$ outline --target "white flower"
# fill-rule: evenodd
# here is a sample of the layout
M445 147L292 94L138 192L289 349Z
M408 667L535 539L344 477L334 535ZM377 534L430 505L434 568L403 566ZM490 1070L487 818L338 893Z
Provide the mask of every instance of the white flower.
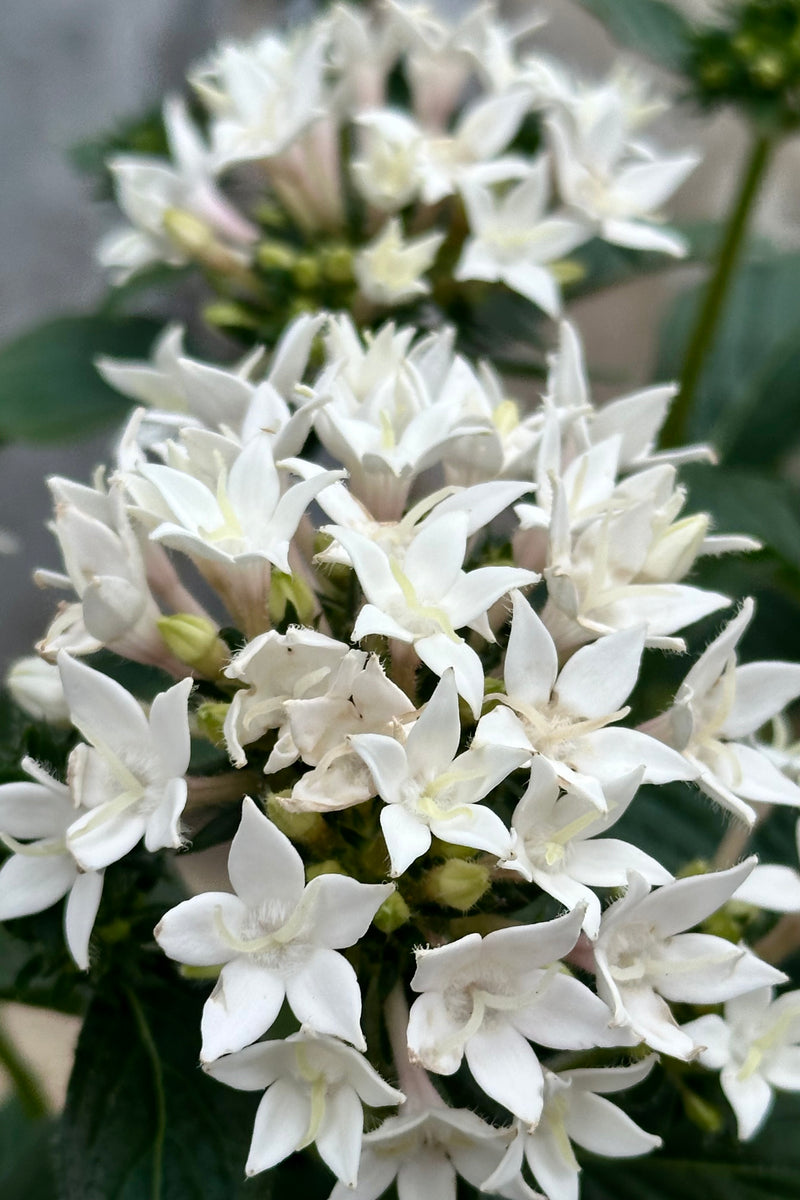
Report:
M385 226L381 233L356 254L354 266L355 274L362 294L373 303L385 306L405 303L430 291L430 286L422 277L432 265L446 235L436 232L409 239L405 238L399 221L393 218Z
M612 726L630 711L622 706L637 680L645 632L636 628L608 636L578 650L559 672L557 647L530 603L519 592L513 594L513 616L504 669L506 695L498 694L499 705L481 719L476 735L477 744L498 744L525 748L549 760L561 786L606 812L605 786L642 767L642 782L659 783L694 778L695 771L676 751L664 755L665 746L640 731Z
M786 992L775 999L772 987L762 987L728 1001L724 1008L724 1016L708 1014L683 1026L683 1031L702 1047L698 1060L708 1069L720 1071L721 1086L736 1115L740 1140L748 1140L756 1134L767 1118L773 1099L773 1090L800 1091L800 991Z
M452 512L433 520L413 539L401 563L360 534L335 526L327 528L346 549L368 602L361 608L352 633L355 641L375 632L413 645L419 659L440 677L449 666L454 669L456 686L477 717L482 704L484 685L482 664L477 654L455 631L467 625L485 636L490 633L483 619L489 608L512 588L535 583L539 578L535 573L512 567L482 567L467 573L461 569L466 552L468 516L462 512Z
M67 845L67 832L79 812L68 787L58 782L30 758L24 758L21 765L33 782L8 783L0 787L0 840L13 852L0 869L0 922L39 912L67 896L64 914L65 936L70 953L80 969L89 970L88 943L101 898L103 871L81 871Z
M554 272L547 267L585 241L589 235L586 225L567 215L545 215L549 196L549 160L544 156L534 162L521 180L511 185L499 196L492 191L491 180L484 181L480 171L471 172L463 178L460 185L470 226L470 234L455 270L455 279L500 281L532 302L553 318L561 309L560 291Z
M350 743L369 768L380 796L386 802L379 819L391 860L391 875L398 876L430 848L432 835L446 842L487 851L501 858L509 856L511 836L499 816L487 806L478 803L524 760L527 754L505 747L483 746L457 754L461 733L456 686L453 671L446 671L419 719L413 724L404 745L390 737L368 733L352 735Z
M33 718L58 727L68 727L71 722L57 667L35 654L14 660L6 677L6 685L15 703Z
M673 877L658 862L637 847L616 839L599 837L624 814L635 795L644 773L643 767L603 787L608 813L601 813L592 801L568 789L561 797L554 767L541 754L532 761L530 782L512 817L512 831L515 839L513 853L502 865L520 872L571 910L581 903L585 906L583 928L588 937L595 939L599 929L601 913L600 901L591 888L625 886L628 870L635 869L653 884L666 884Z
M555 1074L546 1070L544 1076L544 1105L541 1120L534 1130L527 1130L519 1122L517 1134L500 1166L484 1183L484 1190L495 1192L498 1185L517 1176L524 1156L539 1185L550 1200L578 1200L580 1167L572 1149L572 1141L602 1157L632 1157L648 1153L661 1145L661 1139L644 1131L626 1114L602 1096L636 1085L647 1076L657 1061L654 1055L629 1067L569 1070Z
M140 155L119 155L111 158L107 164L114 178L117 202L132 225L111 232L100 243L97 252L100 263L111 271L115 283L122 284L136 271L156 262L180 265L188 260L166 231L165 216L172 210L185 210L206 222L212 230L234 245L246 245L256 240L258 232L226 199L213 182L216 173L210 154L189 117L183 99L171 97L164 103L164 120L171 161Z
M737 890L733 898L772 912L800 912L800 872L788 866L771 864L758 864ZM795 831L795 844L800 858L800 820L798 820Z
M464 1056L473 1076L485 1092L533 1128L540 1119L543 1099L543 1071L527 1039L552 1048L582 1049L600 1045L629 1044L627 1032L609 1029L610 1012L602 1000L561 968L557 961L572 949L580 932L583 914L580 910L549 922L499 930L483 938L476 932L440 948L417 951L417 969L411 986L422 994L412 1006L407 1033L410 1058L438 1074L454 1074Z
M361 1054L331 1037L310 1035L301 1031L284 1040L267 1041L241 1050L204 1067L209 1073L222 1082L242 1090L266 1090L256 1113L253 1135L245 1171L248 1177L268 1169L295 1152L314 1142L323 1160L353 1196L358 1175L363 1131L363 1103L376 1108L401 1103L404 1095L388 1085Z
M57 662L73 724L90 744L79 744L69 758L69 784L76 802L89 810L72 822L67 833L67 845L83 870L98 870L123 857L143 838L148 852L181 845L179 819L188 798L184 774L189 767L190 745L187 704L193 681L188 677L154 698L147 718L137 700L115 681L60 652Z
M286 836L246 796L240 826L231 846L227 867L235 894L211 892L193 897L167 912L154 933L164 952L179 962L201 966L224 964L217 984L203 1011L201 1058L207 1063L254 1042L271 1027L286 997L297 1019L311 1031L342 1038L363 1049L366 1045L360 1027L361 997L355 970L338 950L352 945L364 935L380 905L393 892L393 885L367 885L342 875L319 875L305 887L303 861Z
M750 824L756 816L749 801L800 806L800 787L781 772L751 740L756 731L800 695L800 664L765 661L736 666L736 647L753 614L753 600L746 599L739 613L707 648L688 673L676 694L675 703L668 711L647 724L648 730L681 752L697 770L697 783L711 798Z
M725 903L752 869L756 860L750 859L729 870L677 880L652 892L643 877L631 871L627 893L605 911L595 949L598 993L613 1007L615 1024L628 1026L654 1049L686 1061L699 1054L699 1044L675 1023L667 1001L712 1005L764 986L785 981L785 975L759 959L746 948L708 934L680 932L698 925Z
M552 113L546 123L555 158L562 198L582 215L596 222L601 236L614 244L663 252L680 257L687 253L685 240L672 232L660 229L657 224L659 208L685 180L700 160L694 154L673 158L660 158L631 136L631 112L625 92L612 80L602 86L573 97L566 111Z
M422 130L411 118L391 108L360 113L355 120L360 133L358 157L352 161L350 168L355 185L364 198L377 209L389 212L397 212L415 199L419 188L418 150L423 137Z

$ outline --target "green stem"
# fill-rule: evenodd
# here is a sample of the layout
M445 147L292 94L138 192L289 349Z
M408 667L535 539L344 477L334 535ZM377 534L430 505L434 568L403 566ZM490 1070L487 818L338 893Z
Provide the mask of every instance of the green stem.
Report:
M762 133L755 139L727 225L724 238L714 272L708 284L687 350L680 381L680 392L672 406L662 432L661 444L664 448L682 445L686 439L688 422L698 384L714 341L729 290L729 286L742 248L755 201L766 174L774 145L772 137Z
M0 1066L8 1073L26 1117L32 1120L44 1119L50 1115L50 1109L42 1088L34 1073L19 1053L5 1030L0 1025Z
M161 1060L152 1033L141 1005L135 994L130 988L126 988L125 993L133 1014L142 1045L149 1060L151 1068L156 1111L156 1128L153 1147L153 1175L151 1195L152 1200L161 1200L162 1188L164 1149L166 1129L166 1103Z

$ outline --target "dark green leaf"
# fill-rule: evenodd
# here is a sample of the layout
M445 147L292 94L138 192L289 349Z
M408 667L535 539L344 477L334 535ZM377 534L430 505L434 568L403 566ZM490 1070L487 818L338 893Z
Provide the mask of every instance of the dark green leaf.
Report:
M273 1195L271 1172L245 1184L244 1169L258 1095L231 1090L203 1074L198 1065L200 1015L206 992L181 983L169 970L169 977L129 992L119 991L94 999L80 1037L56 1152L61 1200L255 1200Z
M672 71L683 72L687 64L691 34L691 27L685 18L674 8L661 0L581 0L582 6L600 20L619 43L648 57Z
M693 464L682 471L682 479L688 485L691 509L710 512L714 520L714 527L722 533L738 533L753 536L772 548L795 569L800 563L800 488L787 480L773 478L752 470L697 464Z
M6 1102L0 1110L0 1195L5 1200L56 1200L56 1188L51 1163L50 1144L52 1129L50 1121L41 1120L33 1121L26 1117L19 1102L14 1098Z
M97 316L59 317L27 332L0 350L0 440L56 441L79 437L121 421L132 404L103 381L92 363L99 354L136 358L146 357L159 328L159 323L140 317L123 320Z
M800 1193L800 1139L796 1136L800 1119L800 1100L795 1096L781 1096L762 1133L750 1143L739 1143L730 1136L713 1137L702 1134L685 1121L671 1129L663 1150L645 1158L621 1161L593 1159L585 1164L582 1180L581 1200L749 1200L795 1200Z
M797 312L797 296L800 289L800 253L753 260L740 271L727 298L721 324L699 383L689 429L690 437L711 441L726 461L750 465L771 462L787 453L800 439L800 406L797 402L798 374L800 370L800 319ZM697 310L701 287L679 295L662 329L657 377L678 378Z

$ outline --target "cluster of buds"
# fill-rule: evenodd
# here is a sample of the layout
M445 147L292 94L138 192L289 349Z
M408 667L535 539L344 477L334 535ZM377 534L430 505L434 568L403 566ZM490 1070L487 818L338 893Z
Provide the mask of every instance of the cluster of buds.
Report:
M0 920L65 904L65 940L78 967L91 971L104 950L92 936L105 877L134 850L187 852L210 808L236 805L227 891L199 892L161 915L154 939L184 971L216 980L203 1008L200 1059L211 1076L233 1087L261 1092L246 1172L254 1175L313 1143L337 1180L331 1199L376 1200L395 1180L400 1198L453 1196L457 1178L511 1200L575 1200L580 1169L572 1144L612 1158L645 1154L660 1143L606 1097L640 1083L663 1055L718 1070L745 1139L765 1120L774 1089L800 1089L798 993L773 994L787 977L709 920L729 902L800 910L800 875L753 859L679 878L635 842L607 835L639 803L639 787L690 782L745 828L773 805L800 808L797 756L787 736L767 745L761 730L800 695L800 666L776 661L737 665L737 645L754 613L749 599L723 625L660 713L631 706L643 660L686 652L685 630L733 601L686 580L699 557L754 550L750 538L712 531L707 514L685 514L679 464L711 457L708 446L655 449L676 388L659 385L594 406L576 327L560 323L541 397L512 396L494 368L458 353L454 331L390 323L364 333L350 314L319 311L297 314L269 354L260 347L227 369L186 355L180 326L167 328L147 362L101 360L103 377L139 405L119 440L114 465L87 485L51 479L63 572L40 571L38 581L69 593L38 647L43 663L15 670L13 693L37 718L75 727L64 781L26 758L27 781L0 786L0 834L10 854L0 870ZM684 176L691 160L657 161L628 135L650 110L632 87L576 88L554 64L516 56L515 41L483 6L454 29L392 3L379 23L343 5L287 43L270 34L249 46L224 46L193 77L210 114L207 146L176 101L166 107L175 166L126 158L111 163L132 227L102 250L109 264L128 272L155 258L180 262L194 234L208 265L249 285L270 255L217 185L226 168L255 162L298 238L341 237L351 193L377 240L353 264L362 299L390 305L407 297L375 292L376 282L421 276L450 236L430 232L444 202L462 204L469 223L448 269L456 279L500 279L552 313L559 307L552 260L589 235L677 253L680 243L652 223L652 210ZM161 672L162 688L147 705L84 658L102 649ZM193 740L223 747L230 769L203 777L189 770ZM514 138L533 113L548 149L533 161L516 153ZM397 272L410 221L427 244L428 266ZM408 112L384 106L398 80L409 92ZM559 181L562 211L544 217L552 175ZM365 1134L364 1107L394 1111ZM461 106L469 81L484 90Z
M163 115L169 159L125 153L109 161L119 205L129 223L102 241L99 259L118 282L152 263L199 264L221 297L206 310L211 322L264 334L275 329L275 313L345 307L372 323L388 308L431 302L445 309L479 283L503 284L553 316L561 309L560 282L582 272L567 256L592 239L680 256L687 249L681 237L661 226L660 208L696 164L695 156L662 157L642 139L642 128L659 110L639 80L623 75L599 84L577 81L561 63L525 47L537 21L517 29L505 28L488 3L480 5L455 26L447 26L429 10L388 0L377 15L343 4L285 39L272 32L245 44L224 43L188 76L205 116L201 133L181 98L168 98Z

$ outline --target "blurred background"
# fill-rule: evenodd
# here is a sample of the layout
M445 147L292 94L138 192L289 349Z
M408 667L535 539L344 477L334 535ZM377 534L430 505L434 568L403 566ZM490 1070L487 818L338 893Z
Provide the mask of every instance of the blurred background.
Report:
M94 202L88 184L70 167L69 152L74 145L156 105L166 91L181 87L188 65L222 36L246 35L272 20L309 17L312 4L275 4L265 0L70 0L4 0L0 25L0 154L5 167L0 199L0 343L46 317L87 310L105 288L93 254L98 239L114 222L113 206ZM43 479L54 472L85 481L95 463L107 458L108 435L65 446L16 445L0 449L0 525L19 539L19 551L3 560L3 587L0 596L0 666L26 651L43 631L53 607L52 594L38 592L29 579L34 566L57 566L57 553L45 525L51 505ZM657 317L694 269L686 268L616 287L599 300L579 302L571 311L586 337L589 362L621 391L645 379L653 361ZM685 106L674 105L655 132L662 145L702 150L704 161L670 208L676 218L718 217L729 202L745 149L747 138L736 117L726 114L701 120ZM7 1005L2 1021L37 1065L55 1103L63 1096L77 1022ZM618 52L596 22L568 0L543 0L535 6L550 21L537 40L590 74L602 74ZM780 245L795 246L800 238L800 147L790 142L782 151L758 210L758 226ZM453 0L442 7L453 13L471 7L471 0ZM681 0L683 11L702 11L702 0ZM510 16L531 9L524 2L504 5ZM659 80L669 90L668 75Z

